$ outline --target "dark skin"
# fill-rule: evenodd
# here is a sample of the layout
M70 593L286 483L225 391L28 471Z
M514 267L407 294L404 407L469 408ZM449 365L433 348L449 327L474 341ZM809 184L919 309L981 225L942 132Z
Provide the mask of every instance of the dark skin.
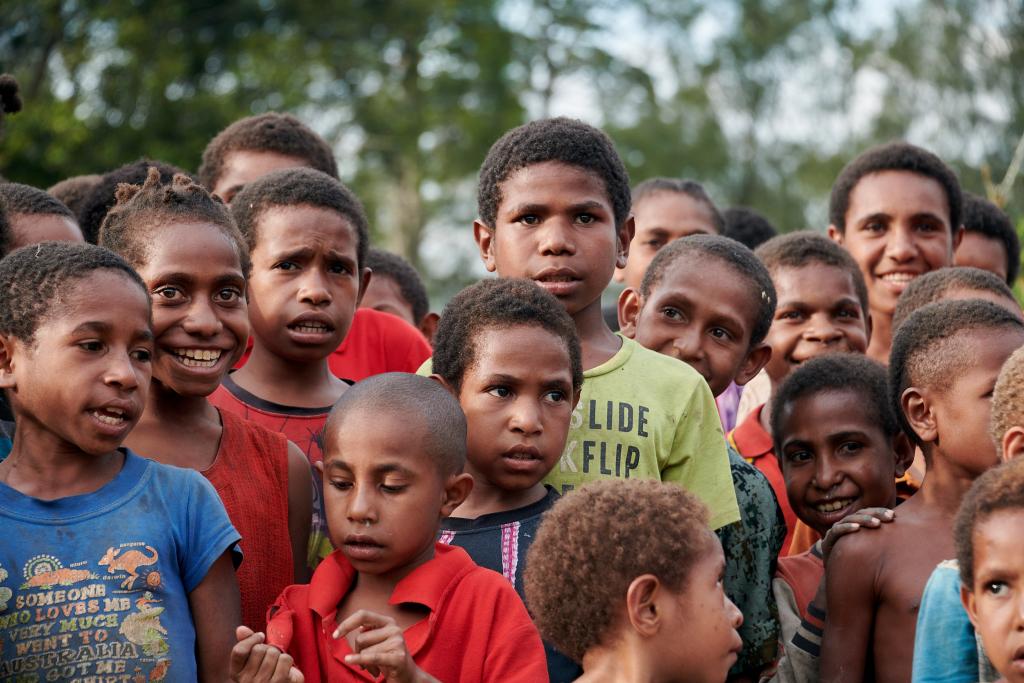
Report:
M965 347L976 349L974 365L940 387L909 387L902 395L902 410L920 440L929 467L921 489L899 508L899 518L870 534L855 534L835 546L826 571L828 612L821 657L821 680L844 682L871 680L887 683L910 681L917 615L925 585L937 563L956 555L952 537L953 520L961 500L977 476L997 462L994 445L975 438L961 439L962 434L988 429L990 396L1001 366L1012 351L1024 343L1024 333L1013 329L963 332Z
M158 462L203 471L212 466L220 446L223 428L219 412L205 398L215 390L244 349L249 330L245 299L246 285L236 247L216 226L210 225L205 230L195 224L171 224L152 231L147 262L135 265L152 293L155 343L153 379L144 414L125 442L130 448ZM305 560L311 513L311 478L307 459L298 447L288 442L288 478L289 524L295 582L305 582L309 576ZM201 350L219 356L216 361L196 361L179 356L184 349L191 353Z

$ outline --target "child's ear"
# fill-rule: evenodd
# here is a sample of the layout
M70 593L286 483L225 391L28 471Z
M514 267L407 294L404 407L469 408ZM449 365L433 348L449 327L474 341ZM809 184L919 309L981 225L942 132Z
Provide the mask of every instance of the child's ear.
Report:
M657 602L663 591L663 587L657 577L651 574L644 574L635 578L628 587L626 597L626 611L627 617L632 627L643 636L655 636L660 628L661 614Z
M892 446L893 451L896 457L896 474L897 478L903 476L912 465L914 460L915 449L908 436L902 431L893 437Z
M18 341L12 336L0 334L0 389L16 389L16 385L14 375L14 351Z
M922 390L915 387L908 387L903 393L901 399L901 406L907 421L922 442L933 442L937 437L937 425L927 397L927 390Z
M865 324L866 332L866 342L870 345L873 329L873 319L869 311L864 311Z
M952 247L952 251L956 252L956 250L960 245L964 236L965 232L965 225L960 225L953 233Z
M635 289L630 287L623 290L618 297L617 311L621 334L627 338L634 339L637 332L637 321L643 305L639 292Z
M473 221L473 229L474 239L478 247L481 257L488 272L495 272L496 268L496 262L494 256L494 229L488 226L478 219Z
M746 384L759 374L759 373L770 360L772 353L771 347L766 343L763 342L750 350L740 367L733 381L738 385L742 386Z
M838 244L842 245L844 236L842 232L833 224L828 225L827 233L829 238Z
M974 592L970 590L965 586L961 584L960 593L961 601L968 615L970 621L974 627L977 627L978 622L976 610L975 596Z
M1024 426L1013 426L1006 430L1002 438L1002 460L1005 462L1016 458L1024 452Z
M358 307L367 289L372 277L372 270L367 267L363 267L360 272L360 284L356 300L356 307Z
M432 312L428 312L419 323L418 328L431 346L433 346L433 339L436 332L439 321L439 314Z
M618 228L617 233L617 245L616 268L621 269L625 267L627 262L630 245L635 234L635 220L633 215L629 215L623 225Z
M582 394L582 389L578 390L574 390L572 398L572 409L575 410L578 405L580 399Z
M450 393L458 399L458 393L452 385L443 377L436 373L432 373L428 378L437 382L442 386Z
M442 517L447 517L466 500L474 485L474 481L471 475L467 473L456 474L449 477L445 485L445 497L442 504L441 513Z

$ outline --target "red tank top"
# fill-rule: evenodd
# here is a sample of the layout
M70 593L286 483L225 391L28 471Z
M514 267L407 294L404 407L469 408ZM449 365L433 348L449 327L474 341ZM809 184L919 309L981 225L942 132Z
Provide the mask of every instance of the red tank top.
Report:
M267 610L283 589L294 582L293 556L288 524L288 443L285 437L239 417L228 410L220 410L223 429L220 445L214 463L202 474L213 484L225 507L232 523L241 536L243 561L237 572L241 598L243 624L257 631L264 630Z

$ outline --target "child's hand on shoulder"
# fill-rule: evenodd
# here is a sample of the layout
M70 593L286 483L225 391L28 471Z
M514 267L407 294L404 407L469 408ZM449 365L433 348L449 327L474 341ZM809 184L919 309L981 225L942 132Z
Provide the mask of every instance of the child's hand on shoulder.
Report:
M871 529L880 527L882 523L892 522L896 514L892 509L876 507L877 508L864 508L849 515L833 525L822 541L821 550L823 563L827 566L829 556L835 544L839 538L856 532L864 528Z
M341 638L358 630L351 642L354 653L345 657L346 663L364 668L373 676L384 675L386 683L439 683L417 666L407 649L402 630L393 618L385 616L366 610L359 610L340 623L333 634L333 638Z
M230 676L232 681L239 683L303 683L305 677L293 664L292 657L272 646L264 644L265 634L261 632L254 632L243 625L236 628L237 643L232 650L230 664Z

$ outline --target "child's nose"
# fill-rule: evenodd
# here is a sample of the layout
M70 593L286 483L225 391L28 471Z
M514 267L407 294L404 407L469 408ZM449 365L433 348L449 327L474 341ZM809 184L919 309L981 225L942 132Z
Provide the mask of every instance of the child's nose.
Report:
M300 301L316 305L320 304L329 303L332 299L326 278L317 268L310 268L303 279L299 291L299 297Z
M571 235L572 226L566 220L553 218L545 222L541 230L539 245L541 253L547 255L559 255L576 253Z
M223 328L220 320L212 308L201 296L196 299L203 299L195 302L191 308L183 326L187 332L201 336L214 336Z
M734 628L737 629L743 624L744 620L743 614L733 602L726 596L727 610L729 613L729 619Z

